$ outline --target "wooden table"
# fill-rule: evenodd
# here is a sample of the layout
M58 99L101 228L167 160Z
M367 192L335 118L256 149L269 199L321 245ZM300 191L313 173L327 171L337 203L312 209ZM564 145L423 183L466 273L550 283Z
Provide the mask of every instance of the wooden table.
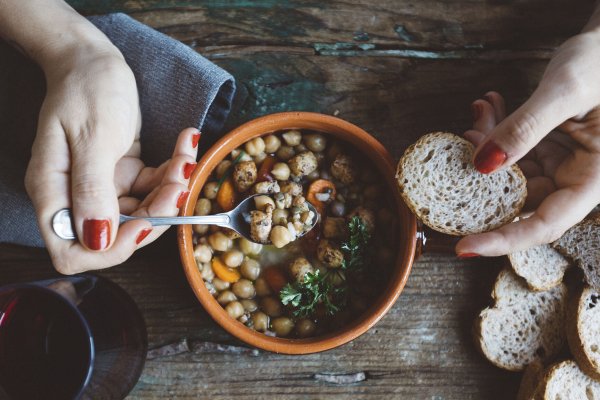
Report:
M285 110L308 110L337 115L362 127L383 142L395 158L420 135L434 130L464 131L471 122L470 103L492 88L504 94L512 110L532 92L554 48L582 27L593 6L590 0L522 1L483 0L343 1L210 0L204 1L146 0L116 1L71 0L71 4L85 14L124 11L139 20L187 44L234 74L242 97L228 125L232 127L257 116ZM294 398L513 399L521 376L494 368L475 351L470 331L473 318L489 301L491 285L504 259L459 261L452 255L425 255L417 261L404 291L392 310L369 332L343 347L320 354L304 356L287 356L249 350L216 325L200 306L188 286L180 266L174 235L169 235L103 275L123 286L137 302L146 319L151 349L178 344L179 354L149 358L142 376L129 398L290 399ZM46 278L54 272L45 251L2 245L0 249L0 283Z

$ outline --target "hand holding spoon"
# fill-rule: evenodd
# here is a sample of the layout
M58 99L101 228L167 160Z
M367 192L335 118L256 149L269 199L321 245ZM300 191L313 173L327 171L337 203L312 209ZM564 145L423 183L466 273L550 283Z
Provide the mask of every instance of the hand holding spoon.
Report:
M254 197L259 195L254 195L245 199L229 212L212 215L200 216L153 217L140 217L120 215L119 223L123 223L131 220L139 219L143 219L151 223L152 226L176 225L194 224L192 225L215 225L231 229L250 241L254 242L251 237L249 220L250 212L255 210ZM52 227L54 231L60 238L68 240L76 239L76 234L72 222L71 210L67 208L58 211L54 216L52 220ZM312 230L319 220L319 214L313 205L307 202L309 210L313 212L315 216L309 229L301 233L299 237Z

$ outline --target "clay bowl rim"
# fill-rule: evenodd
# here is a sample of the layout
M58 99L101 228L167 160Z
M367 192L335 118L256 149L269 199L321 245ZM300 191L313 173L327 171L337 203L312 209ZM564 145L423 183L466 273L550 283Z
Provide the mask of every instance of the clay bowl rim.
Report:
M268 336L250 329L240 322L231 318L225 310L207 290L196 264L193 254L192 227L188 225L178 226L178 245L182 263L186 277L194 293L204 308L217 323L233 336L254 347L276 353L293 354L308 354L328 350L345 344L363 334L379 321L393 305L404 288L413 264L417 247L417 221L403 201L395 181L395 169L393 159L382 144L362 129L346 121L332 116L309 112L285 112L263 116L250 121L231 131L212 146L202 157L190 179L190 193L179 215L192 215L200 190L218 163L228 155L232 150L253 138L288 129L305 129L319 131L336 137L358 148L375 165L386 181L386 186L392 192L400 225L398 232L400 238L396 258L395 267L388 285L378 299L354 321L340 329L325 335L303 339L288 339Z

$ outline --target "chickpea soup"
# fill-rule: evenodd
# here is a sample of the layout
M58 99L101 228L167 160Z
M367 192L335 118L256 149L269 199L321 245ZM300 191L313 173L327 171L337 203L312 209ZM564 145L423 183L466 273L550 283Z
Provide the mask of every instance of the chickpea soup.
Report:
M214 226L194 225L194 256L207 288L232 318L259 332L272 336L301 338L317 336L336 330L356 319L383 291L391 273L394 245L397 241L396 217L393 212L393 202L378 171L371 166L367 158L347 143L323 133L311 131L290 130L252 139L234 151L217 166L202 190L195 209L196 216L231 210L247 196L261 194L255 198L256 209L248 217L253 243L232 231ZM313 205L319 215L310 211L307 202ZM318 224L308 232L318 217Z

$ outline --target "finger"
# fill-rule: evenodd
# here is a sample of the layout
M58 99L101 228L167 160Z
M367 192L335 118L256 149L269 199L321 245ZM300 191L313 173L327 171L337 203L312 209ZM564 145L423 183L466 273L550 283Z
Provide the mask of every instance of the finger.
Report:
M493 130L496 125L495 113L493 108L491 104L486 101L482 100L476 100L472 105L473 114L474 118L473 129L482 133L486 135Z
M528 152L550 131L571 116L573 106L567 103L560 97L556 96L552 97L555 93L548 93L548 89L537 89L529 100L492 130L485 141L481 144L475 153L474 158L475 167L482 173L490 173L503 166L511 165L522 157Z
M120 197L129 194L131 188L144 167L144 163L136 156L125 156L118 161L115 168L114 184L116 188L117 196Z
M545 176L537 176L527 180L527 196L526 201L524 207L525 210L536 210L540 205L546 197L547 197L557 189L555 184L553 180Z
M534 214L526 219L511 223L491 232L467 236L459 241L456 247L457 254L473 253L486 256L500 256L557 240L566 230L584 218L595 206L600 193L589 191L580 191L571 187L556 191L546 197Z
M481 132L474 130L466 130L463 135L466 139L470 141L473 145L477 147L479 144L485 140L486 135Z
M519 169L520 168L525 176L528 180L534 177L543 175L543 170L541 166L535 161L527 159L523 159L518 162Z
M119 198L119 203L120 213L125 215L129 215L139 208L141 202L139 199L132 197L124 196Z
M119 206L117 192L114 184L115 168L117 161L122 155L117 146L113 146L112 142L102 137L106 132L98 131L90 135L81 134L70 142L72 164L71 169L71 193L73 208L74 226L81 244L90 250L101 251L108 249L115 240L118 223Z
M493 106L495 118L497 123L501 122L502 120L506 118L506 111L504 98L497 92L493 91L485 93L484 99Z
M91 252L87 250L77 242L71 241L63 241L63 245L59 246L56 251L51 253L51 257L56 270L61 273L69 275L91 270L97 270L111 267L122 263L128 259L138 247L140 236L143 241L145 236L152 228L149 222L142 219L127 222L121 225L118 230L113 244L110 249L102 252Z
M197 156L198 144L200 137L200 132L194 128L185 128L179 135L175 147L172 160L167 161L157 168L144 168L139 175L132 187L132 192L140 197L144 197L156 187L163 183L163 179L168 176L167 182L178 182L186 184L195 166L195 161Z

